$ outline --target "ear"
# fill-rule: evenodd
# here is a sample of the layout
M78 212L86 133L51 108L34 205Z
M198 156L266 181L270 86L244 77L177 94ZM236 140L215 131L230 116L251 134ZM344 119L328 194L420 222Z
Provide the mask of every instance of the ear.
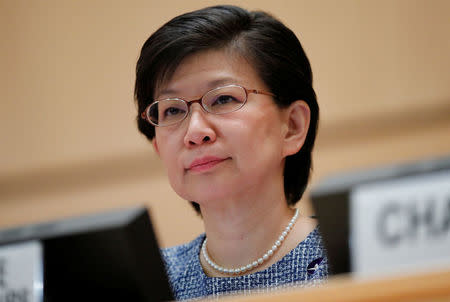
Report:
M157 142L156 137L154 137L151 142L155 151L158 155L159 157L160 155L159 150Z
M306 139L309 127L310 121L310 109L306 102L302 100L297 100L290 105L286 110L285 114L286 130L284 134L284 142L283 155L284 157L295 154L301 149Z

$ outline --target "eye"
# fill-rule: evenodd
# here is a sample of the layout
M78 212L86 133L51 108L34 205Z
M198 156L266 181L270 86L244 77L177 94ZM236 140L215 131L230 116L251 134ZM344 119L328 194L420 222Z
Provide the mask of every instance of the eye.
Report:
M156 118L157 122L165 122L163 123L175 121L177 119L181 118L186 114L187 108L186 104L182 101L177 99L174 99L170 100L164 100L159 102L158 105L158 114Z
M184 114L185 111L179 108L175 107L168 107L170 108L166 108L163 113L163 116L167 117L169 116L180 115Z
M219 105L223 105L235 102L239 102L234 96L230 95L218 95L211 104L211 106Z

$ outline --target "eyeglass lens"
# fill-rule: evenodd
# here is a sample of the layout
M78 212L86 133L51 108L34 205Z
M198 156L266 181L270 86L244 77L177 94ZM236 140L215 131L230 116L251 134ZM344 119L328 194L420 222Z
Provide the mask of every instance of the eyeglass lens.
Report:
M247 94L244 88L239 86L231 85L214 89L206 93L201 99L202 107L208 112L215 114L222 114L235 111L241 108L244 104L246 102ZM182 121L187 115L189 111L189 102L174 97L173 99L166 99L154 102L149 108L148 112L148 116L154 124L161 126L171 125Z

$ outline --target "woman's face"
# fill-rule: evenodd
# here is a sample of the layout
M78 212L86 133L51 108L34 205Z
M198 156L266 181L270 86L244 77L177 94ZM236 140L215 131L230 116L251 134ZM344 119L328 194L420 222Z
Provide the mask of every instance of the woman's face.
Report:
M221 115L216 115L205 112L198 103L191 104L189 116L179 124L165 127L156 127L156 134L153 143L167 170L170 182L174 190L184 199L198 202L200 205L211 201L250 196L272 184L275 178L282 178L285 154L283 138L288 130L284 111L276 106L271 96L259 94L249 94L247 103L239 110ZM189 101L200 97L208 91L217 87L229 84L237 84L249 89L269 91L254 69L242 57L222 51L207 51L190 56L183 61L176 70L171 79L158 88L155 95L157 99L173 97L179 97Z

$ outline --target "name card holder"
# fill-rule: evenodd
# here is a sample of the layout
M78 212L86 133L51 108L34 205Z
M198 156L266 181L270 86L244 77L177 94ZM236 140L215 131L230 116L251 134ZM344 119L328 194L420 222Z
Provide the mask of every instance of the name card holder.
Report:
M329 177L312 190L311 197L316 214L319 219L320 229L328 255L331 274L350 273L359 277L432 271L450 270L450 157L390 165L371 169L343 173Z
M136 206L52 221L0 230L0 302L92 302L103 301L114 302L131 301L135 302L168 301L174 300L150 217L148 209L141 206Z
M0 246L0 302L43 302L43 249L40 241L31 241L16 243Z
M351 192L350 199L351 204L350 223L350 232L352 264L352 270L360 276L371 275L381 272L386 273L395 273L446 269L450 268L450 170L407 177L358 186Z

